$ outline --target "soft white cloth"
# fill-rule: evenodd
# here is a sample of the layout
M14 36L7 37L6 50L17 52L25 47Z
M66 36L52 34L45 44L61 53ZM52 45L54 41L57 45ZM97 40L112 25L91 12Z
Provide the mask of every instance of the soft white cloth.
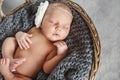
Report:
M49 4L48 0L47 2L46 0L43 4L43 2L40 3L40 7L39 5L38 8L37 12L35 16L36 16L35 19L35 24L38 29L41 25L42 20L45 13Z

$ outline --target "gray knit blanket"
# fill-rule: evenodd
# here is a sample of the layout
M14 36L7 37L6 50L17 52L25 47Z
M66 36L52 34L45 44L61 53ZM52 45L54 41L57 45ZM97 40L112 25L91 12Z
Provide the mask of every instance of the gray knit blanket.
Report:
M88 80L89 78L90 73L92 65L94 53L93 42L93 38L89 29L85 21L81 16L75 9L70 6L69 6L72 11L74 18L72 23L70 32L66 40L65 40L68 46L68 54L56 67L50 74L45 74L41 69L39 72L33 80ZM10 36L14 36L16 32L20 31L24 31L26 32L34 25L34 21L36 10L37 12L37 7L41 1L45 1L43 0L37 0L37 1L22 8L15 13L5 18L0 24L0 57L2 57L1 52L1 47L3 42L5 38ZM50 3L56 1L60 1L58 0L49 0ZM2 76L1 75L0 80L2 80Z

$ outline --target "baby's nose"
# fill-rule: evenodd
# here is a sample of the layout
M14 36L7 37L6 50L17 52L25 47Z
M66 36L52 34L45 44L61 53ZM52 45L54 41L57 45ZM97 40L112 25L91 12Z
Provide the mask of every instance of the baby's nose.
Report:
M59 25L58 27L57 25L56 30L61 31L62 29Z
M55 27L57 31L61 31L62 29L62 24L60 24L59 22L55 24Z

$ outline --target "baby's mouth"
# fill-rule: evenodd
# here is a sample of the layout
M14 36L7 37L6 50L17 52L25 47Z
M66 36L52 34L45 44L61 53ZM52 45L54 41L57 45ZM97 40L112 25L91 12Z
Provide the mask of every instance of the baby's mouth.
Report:
M56 33L55 33L52 35L59 37L60 35Z

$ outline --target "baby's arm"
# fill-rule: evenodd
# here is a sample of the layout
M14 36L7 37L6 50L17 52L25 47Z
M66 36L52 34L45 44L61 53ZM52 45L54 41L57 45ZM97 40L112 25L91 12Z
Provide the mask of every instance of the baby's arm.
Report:
M4 76L4 80L33 80L27 77L21 76L23 75L13 74L14 73L10 72L9 67L10 63L10 59L8 58L4 58L0 59L0 71L3 76Z
M65 42L63 41L59 41L57 42L56 42L53 44L57 47L57 51L55 50L50 53L47 58L43 66L43 69L45 73L50 73L57 65L62 59L66 56L68 47L67 46ZM56 53L57 53L57 54L56 55Z

